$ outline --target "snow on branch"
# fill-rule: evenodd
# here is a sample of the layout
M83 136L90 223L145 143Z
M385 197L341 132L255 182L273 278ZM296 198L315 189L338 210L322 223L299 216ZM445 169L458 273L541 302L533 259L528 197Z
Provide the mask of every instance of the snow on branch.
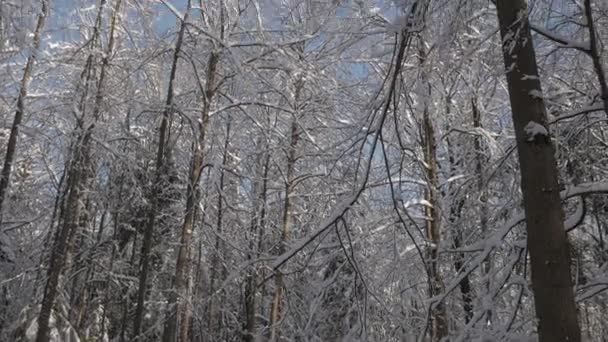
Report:
M280 267L318 237L333 226L357 201L360 193L357 192L344 200L336 207L331 215L326 219L322 223L316 231L293 245L290 250L277 257L271 265L271 268L275 270Z
M181 21L183 22L185 19L185 14L182 14L174 5L169 2L165 0L160 0L160 2L166 6L172 13L175 16Z
M513 228L525 221L525 215L520 213L509 220L490 237L485 240L467 247L458 249L459 252L480 252L473 261L467 263L468 265L456 279L447 287L444 293L432 299L432 303L436 305L444 299L459 286L463 279L469 276L488 257L494 248L498 247ZM601 182L592 182L569 186L564 190L560 192L561 199L564 200L574 197L602 193L608 193L608 180ZM579 206L574 214L564 222L566 231L570 231L576 227L582 220L585 214L584 199L581 197Z
M604 108L603 104L597 104L593 105L587 106L569 113L564 114L557 117L552 120L549 124L553 124L560 121L565 120L576 117L578 116L604 110Z
M559 44L565 48L572 48L583 52L587 54L591 54L591 47L589 42L582 42L571 40L554 32L533 24L531 24L531 29L535 32L543 36L548 39L553 41Z

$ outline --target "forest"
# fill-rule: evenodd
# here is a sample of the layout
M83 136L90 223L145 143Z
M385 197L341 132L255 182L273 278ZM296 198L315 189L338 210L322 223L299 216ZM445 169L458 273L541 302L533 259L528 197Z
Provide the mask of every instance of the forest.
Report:
M533 342L608 342L608 0L0 0L0 342L122 342L126 341L201 342L378 342Z

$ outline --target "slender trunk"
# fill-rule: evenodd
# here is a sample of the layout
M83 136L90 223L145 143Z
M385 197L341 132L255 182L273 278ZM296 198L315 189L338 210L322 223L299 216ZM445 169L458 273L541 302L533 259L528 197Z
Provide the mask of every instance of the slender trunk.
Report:
M19 94L17 99L16 110L7 146L3 167L0 176L0 221L1 223L3 206L9 184L10 177L15 154L20 127L25 109L25 102L27 95L28 87L31 79L33 68L41 42L42 34L45 23L49 13L49 0L41 0L41 10L37 22L33 37L33 41L30 55L27 60L21 81L19 90ZM0 39L3 42L3 34Z
M577 342L581 340L581 332L578 322L571 279L569 245L564 227L563 214L559 193L558 175L553 145L548 130L545 104L542 97L542 92L530 28L527 16L527 0L497 0L497 9L501 35L503 40L503 52L507 79L521 172L521 184L527 228L527 245L530 255L532 282L540 342L557 341Z
M249 247L249 251L247 256L248 262L253 262L255 257L259 257L260 250L259 238L265 226L267 199L267 184L270 159L270 153L267 152L268 144L266 144L266 151L263 155L264 161L257 164L261 166L257 174L261 176L261 186L257 186L257 199L253 202L254 209L251 224ZM256 299L257 275L257 267L252 264L249 269L245 283L245 322L243 338L243 342L254 342L256 334L256 313L258 304Z
M286 178L284 207L283 216L283 221L281 233L281 238L278 255L285 253L285 245L289 239L292 228L293 212L292 208L293 204L292 198L295 185L294 176L296 157L296 149L299 138L298 125L297 120L294 116L291 126L290 142L288 150ZM271 334L270 339L271 342L279 341L280 333L278 326L282 317L283 309L284 285L283 274L279 271L277 271L274 296L273 296L270 319ZM297 82L296 87L296 102L301 88L301 82Z
M443 293L443 284L440 272L438 256L438 248L441 241L441 216L439 208L440 206L438 195L439 184L437 171L436 150L436 145L434 128L428 112L428 108L424 108L423 120L424 134L424 149L425 167L427 182L427 188L425 192L426 201L431 204L425 207L426 217L426 237L429 243L428 255L430 283L430 296L433 297ZM438 341L447 335L446 313L444 303L438 303L431 308L431 341Z
M208 323L210 330L210 335L215 336L217 340L222 340L222 316L216 306L216 303L223 303L222 299L218 300L214 299L215 289L215 282L218 277L222 281L224 278L225 270L221 258L224 250L222 238L224 212L225 174L224 169L227 165L228 161L228 156L230 129L230 120L227 125L226 138L222 158L218 193L217 212L215 247L214 254L212 260L210 276L210 301Z
M147 281L149 270L150 256L154 227L160 199L157 194L161 191L164 181L166 159L167 137L169 133L169 119L173 112L174 83L177 70L179 57L182 45L190 8L190 1L188 1L188 7L186 11L177 37L170 74L165 106L162 116L159 135L159 139L155 164L155 174L153 186L151 193L150 206L147 221L145 226L141 252L137 301L136 311L134 321L133 340L139 339L142 326L145 309L145 301L147 293Z
M163 334L163 341L168 342L175 341L179 325L179 341L188 342L192 312L192 306L190 292L189 280L191 276L192 240L195 214L198 203L198 191L203 164L205 144L209 122L209 114L215 91L218 59L218 53L212 52L209 58L206 83L206 90L204 95L203 108L199 122L198 138L194 145L192 160L187 191L186 213L182 229L181 240L177 258L173 290L169 296L168 303L167 321Z
M607 116L608 114L608 84L601 59L601 54L599 45L599 41L595 27L595 22L593 16L591 4L591 0L584 0L584 5L585 15L589 32L590 42L590 47L589 54L592 60L595 72L598 79L600 90L600 95L604 106L604 110Z
M419 64L422 69L421 82L420 100L424 101L422 130L424 163L424 171L427 184L425 191L425 198L429 205L425 207L426 226L425 231L428 244L427 256L428 260L429 294L431 298L437 296L442 293L444 287L440 272L439 255L438 250L441 239L441 214L440 210L438 169L436 152L437 148L434 127L429 111L429 105L431 97L431 87L425 65L428 59L422 39L419 43ZM447 335L446 309L444 304L440 302L432 305L430 315L431 341L439 341Z
M479 217L479 225L481 233L485 235L488 230L488 208L485 178L483 167L486 163L486 159L484 149L482 143L482 137L478 134L476 134L474 140L475 162L475 174L477 181L477 189L479 196L479 206L480 210ZM491 287L491 280L488 275L489 275L492 263L491 262L491 256L488 256L483 262L481 268L482 277L485 278L485 288L487 294ZM473 127L477 129L482 129L481 114L477 106L475 99L471 100L473 119ZM489 308L486 312L486 322L491 325L492 319L492 312Z
M462 280L459 285L462 297L465 316L465 323L468 324L473 317L474 313L473 298L473 292L470 279L467 275ZM457 249L463 246L462 239L463 241L463 231L462 227L455 227L456 230L454 238L454 248ZM464 271L464 262L465 258L464 253L458 253L455 258L454 265L455 271L458 272ZM460 216L461 208L465 201L460 201L452 210L451 216L455 218ZM452 222L454 225L455 221Z
M450 226L450 230L453 231L453 245L455 249L462 247L465 228L460 221L462 210L465 203L465 198L458 195L459 185L454 186L451 182L448 187L450 202L450 214L448 219ZM469 323L474 314L473 309L473 292L469 276L464 276L459 285L462 297L464 313L465 313L465 323ZM450 169L449 178L455 177L460 172L458 167L461 167L461 160L456 160L452 144L452 140L448 136L446 139ZM454 268L457 273L463 271L464 262L465 258L464 253L457 253L454 258ZM446 116L449 120L445 131L450 131L452 124L450 119L452 115L451 112L451 97L447 96L445 100L446 104Z
M74 146L75 150L69 163L67 196L65 208L64 221L61 225L51 252L48 277L43 296L40 313L38 319L38 329L35 342L46 342L49 338L49 323L61 276L73 244L73 239L79 227L83 225L83 218L86 193L85 189L90 171L90 152L93 128L99 117L107 68L109 65L108 54L103 58L97 85L96 94L92 112L93 123L85 128L86 114L85 107L90 81L93 76L93 52L88 57L83 73L84 85L83 94L79 106L81 115L76 130L77 141ZM101 24L101 18L106 1L102 1L99 6L91 47L98 43ZM113 39L111 35L108 47L110 53L113 47ZM121 0L117 0L118 7Z

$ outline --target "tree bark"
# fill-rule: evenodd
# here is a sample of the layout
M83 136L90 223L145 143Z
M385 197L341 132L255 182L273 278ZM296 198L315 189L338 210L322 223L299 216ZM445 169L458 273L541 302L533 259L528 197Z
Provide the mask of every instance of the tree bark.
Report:
M474 139L475 161L475 174L477 181L477 189L479 197L479 229L482 234L486 234L488 230L488 198L486 190L485 178L483 170L483 166L486 162L485 152L482 143L482 138L480 134L476 134ZM482 277L487 278L485 282L485 290L489 292L491 285L491 279L487 276L490 272L492 263L490 255L486 260L483 261L481 268ZM478 129L482 128L481 114L477 106L475 98L471 100L473 121L473 127ZM491 324L492 320L492 310L486 310L486 322Z
M426 181L425 198L429 205L425 206L425 232L428 245L427 255L429 282L429 294L431 298L442 293L444 287L440 272L438 247L441 241L441 220L442 216L440 210L438 168L436 152L437 148L434 127L429 111L429 104L431 97L431 88L426 70L424 70L427 58L427 54L425 50L424 41L420 40L419 44L419 64L422 69L420 80L421 84L420 101L424 102L421 134L422 138L424 161L424 174ZM432 305L430 309L431 331L431 341L439 341L447 335L447 326L445 305L440 302Z
M109 53L103 58L97 84L96 94L92 111L93 122L86 127L86 102L90 81L94 76L93 67L95 55L91 52L88 57L82 74L84 87L83 94L79 103L80 117L77 122L76 133L76 140L72 157L69 163L67 193L63 223L58 227L59 231L54 242L50 257L48 275L38 320L38 329L35 342L48 342L49 323L56 297L60 278L69 258L75 234L83 224L83 214L85 210L86 196L86 186L90 171L90 154L92 135L95 124L99 118L107 69L109 65ZM100 4L94 28L94 33L91 44L92 48L97 45L100 37L103 9L106 2L102 0ZM114 39L110 37L108 48L108 52L112 51ZM121 0L117 0L116 11L119 7ZM115 29L111 29L112 36Z
M36 27L34 33L32 47L30 55L27 60L21 81L19 90L19 94L17 99L16 110L9 137L6 149L6 153L2 170L0 174L0 221L1 223L3 206L9 184L11 172L15 154L20 127L25 109L25 102L27 95L28 87L31 79L33 68L41 42L42 33L47 18L49 14L49 0L41 0L41 11L37 19ZM0 41L3 41L3 36L0 36Z
M181 50L190 8L190 1L188 1L188 6L179 30L175 47L170 73L166 99L161 121L156 159L155 162L155 172L153 188L150 201L151 202L144 231L140 261L138 293L137 296L137 302L132 339L135 340L139 339L142 326L145 309L145 302L147 291L147 280L148 276L153 233L160 200L158 194L161 190L164 180L167 149L167 138L169 134L169 120L173 112L174 84Z
M600 90L600 94L606 115L608 116L608 84L601 59L601 55L599 45L599 41L595 27L595 22L593 16L591 4L591 0L584 0L584 5L585 15L587 22L587 27L589 31L590 45L589 54L592 60L595 72L598 79Z
M443 292L443 282L440 273L438 255L438 248L441 241L441 217L439 209L440 205L437 191L439 187L438 180L436 154L436 144L433 125L428 112L428 108L425 108L423 120L424 136L424 151L427 186L425 195L426 199L430 205L425 207L426 219L426 237L429 243L428 255L430 283L430 296L433 297L438 295ZM447 327L445 307L443 303L437 303L431 310L431 341L439 341L447 335Z
M205 142L207 135L211 105L215 93L217 66L219 58L218 53L212 52L209 58L206 80L206 90L204 94L203 107L199 124L198 138L195 142L187 191L186 213L182 229L181 240L176 263L176 273L174 281L174 290L170 293L168 302L167 321L163 335L163 341L168 342L174 341L179 324L179 341L188 342L192 312L192 304L188 294L190 289L189 282L191 275L192 241L196 208L198 204L198 191L203 165Z
M259 257L260 253L260 248L259 239L266 224L267 191L268 185L268 176L270 160L270 154L268 151L268 144L266 144L266 149L263 155L264 162L258 162L258 175L261 176L261 181L257 180L259 184L256 188L257 197L254 201L254 210L252 214L249 247L247 258L248 262L253 262L254 257ZM257 275L257 269L255 265L251 265L248 271L245 283L245 321L243 339L244 342L255 342L257 301L256 299Z
M216 303L223 303L224 292L220 290L221 296L217 301L215 298L215 283L218 277L220 282L224 280L226 275L226 269L223 261L220 257L225 256L225 249L223 239L224 211L224 203L226 199L224 195L226 191L225 173L224 168L230 164L229 157L229 147L231 122L229 118L227 125L220 174L217 204L217 214L216 229L215 248L211 266L209 291L211 296L210 301L208 323L210 331L210 335L215 337L216 340L224 340L223 331L223 318L221 313L217 308Z
M558 176L553 144L549 135L545 108L527 12L527 0L497 0L497 9L501 35L503 42L503 52L521 173L521 186L526 217L527 233L527 246L530 254L532 281L540 342L557 341L577 342L581 340L581 333L577 318L571 279L569 245L563 223L564 217L559 195Z
M0 173L0 224L3 219L3 206L9 185L11 172L15 154L20 127L25 109L25 101L36 57L40 46L42 33L49 11L49 7L48 0L41 0L41 11L37 19L37 23L34 33L31 53L27 60L21 81L17 100L16 109L7 145L3 167ZM4 49L4 41L5 37L2 4L0 4L0 52ZM10 304L10 300L7 296L0 306L3 312ZM4 328L4 315L0 315L0 337ZM6 290L6 285L0 285L0 289L4 294Z
M292 227L293 214L292 209L293 204L292 197L295 185L294 178L294 169L296 158L296 147L299 139L298 126L296 118L294 118L291 125L290 141L288 150L284 205L283 216L279 254L280 256L285 250L285 245L289 239ZM282 317L283 307L284 285L283 274L277 271L275 287L275 291L272 302L270 318L270 327L271 331L270 340L272 342L278 341L280 334L278 325ZM302 85L299 80L296 85L296 102Z

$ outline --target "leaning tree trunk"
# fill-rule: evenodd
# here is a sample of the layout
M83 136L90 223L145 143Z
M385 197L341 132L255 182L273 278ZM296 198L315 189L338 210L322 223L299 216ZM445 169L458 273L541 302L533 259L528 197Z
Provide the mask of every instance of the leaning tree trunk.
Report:
M79 107L80 116L77 123L74 150L68 166L66 199L63 216L63 221L58 230L51 252L49 263L48 275L38 319L38 329L36 337L36 342L46 342L49 338L49 323L58 291L59 281L70 255L75 234L83 224L82 220L86 201L86 188L91 161L90 153L93 129L100 116L105 80L109 61L106 56L102 61L100 70L96 85L96 93L91 114L93 122L86 127L87 112L86 108L88 89L91 80L94 76L94 52L92 51L88 56L82 76L82 82L84 86L83 95L80 100ZM94 50L100 39L99 35L101 31L102 17L105 1L101 1L94 27L94 34L90 46ZM108 46L110 53L113 46L113 37ZM116 4L120 5L120 0Z
M0 222L2 222L3 205L7 192L18 139L19 131L25 109L25 102L34 64L41 41L42 32L49 12L49 7L48 0L41 0L41 11L37 19L37 24L34 32L32 48L30 55L27 60L19 88L19 94L17 100L16 110L6 150L3 167L0 173ZM3 48L4 36L4 24L2 21L2 6L0 3L0 52ZM9 307L10 299L7 298L0 307L0 311L4 311ZM4 316L0 314L0 336L4 327ZM7 290L4 284L0 288L2 293Z
M527 245L530 255L532 282L540 342L559 341L577 342L581 340L580 328L578 323L571 278L570 266L569 245L564 227L563 214L559 193L558 174L552 141L548 131L546 112L527 14L527 0L497 0L497 10L503 44L504 59L521 172L521 186L526 217L527 233Z
M160 128L158 145L155 166L155 173L153 187L151 193L150 206L144 232L140 260L139 279L136 311L134 319L133 340L139 339L142 326L145 309L145 301L147 293L147 280L149 271L150 255L152 244L152 240L157 211L159 208L160 199L157 193L161 192L164 181L167 149L167 138L169 134L169 119L173 112L174 89L174 85L178 64L179 57L183 43L183 39L185 32L190 9L190 1L188 1L188 7L181 23L174 51L173 59L170 72L165 107L163 111Z
M17 99L16 110L7 146L3 167L0 176L0 222L2 218L2 209L9 183L12 166L13 165L19 131L25 109L25 100L27 96L28 87L31 79L33 68L41 41L42 33L49 11L49 0L41 0L41 10L37 20L37 24L34 32L32 48L30 55L27 60L21 81L19 90L19 94ZM4 38L0 35L0 42Z

